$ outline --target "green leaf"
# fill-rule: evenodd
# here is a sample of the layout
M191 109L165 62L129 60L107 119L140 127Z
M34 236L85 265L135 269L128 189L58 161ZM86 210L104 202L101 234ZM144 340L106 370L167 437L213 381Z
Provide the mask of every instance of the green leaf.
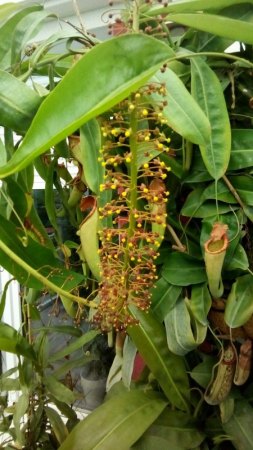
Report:
M181 299L177 301L174 307L167 315L164 320L166 331L168 347L170 351L176 354L181 356L185 355L200 345L204 340L206 336L207 326L199 323L190 315L188 303L187 299Z
M246 0L183 0L173 3L173 2L164 7L157 6L150 9L147 14L149 15L164 14L171 14L175 13L200 11L211 10L219 10L223 8L228 7L232 5L237 5L242 3L246 3ZM248 0L247 3L253 3L252 0Z
M60 445L66 439L69 433L67 428L61 417L57 411L56 410L49 407L45 407L45 411L53 430L57 440Z
M9 73L0 70L0 82L1 86L0 101L0 126L8 127L18 132L22 132L26 131L30 124L34 115L36 112L42 100L41 97L32 90L24 83Z
M54 376L50 375L50 376L45 377L43 381L46 387L50 393L54 397L59 401L64 402L68 404L74 403L77 397L77 395L68 388L62 383L57 380Z
M120 450L129 450L129 448L144 432L160 414L166 406L166 401L157 394L153 392L145 393L140 390L128 391L112 397L90 414L73 429L67 438L59 448L59 450L84 450L110 450L118 448L120 439Z
M233 176L229 177L229 180L234 188L237 192L243 203L244 203L248 206L253 206L253 181L251 176L243 175L241 176Z
M54 371L53 375L58 379L64 378L68 372L72 370L72 369L83 368L87 364L92 361L97 360L96 357L91 354L89 355L84 355L80 358L67 360L67 361L62 364L58 367L58 363L57 365L57 369Z
M253 129L232 129L232 142L231 155L229 163L228 170L238 170L253 166L252 165L253 151Z
M137 155L137 165L138 169L145 163L147 163L152 159L162 154L162 150L156 150L152 142L140 142L139 144L138 142ZM147 123L146 126L148 127Z
M183 177L183 172L184 172L181 164L175 160L175 158L170 156L167 154L164 153L160 155L160 160L164 162L169 167L171 167L171 170L174 175L180 179Z
M190 308L193 314L197 321L198 321L204 326L208 324L207 315L211 307L212 302L208 287L206 283L202 283L204 284L192 286L191 295L191 299L189 305Z
M237 203L237 201L230 191L227 186L223 180L219 180L216 184L216 182L210 183L206 189L204 190L201 198L202 202L204 202L208 200L215 200L216 198L220 201L231 204Z
M170 283L177 286L187 286L193 284L198 284L206 281L206 275L205 268L203 262L198 259L187 254L174 252L168 255L164 264L162 272L162 276Z
M194 14L189 13L183 14L170 14L169 18L173 22L179 23L186 26L194 28L199 30L208 32L219 36L242 42L246 44L253 44L252 24L241 20L231 19L227 17L221 15L217 15L204 13L199 12Z
M14 3L6 3L0 6L0 20L3 20L7 16L14 11L19 9L21 7L18 4Z
M218 209L215 201L204 201L203 194L203 188L197 188L192 191L188 196L181 210L181 216L191 217L204 218L215 216L219 211L219 214L223 214L231 211L231 206L220 203L218 205ZM234 209L235 211L235 206Z
M82 275L76 272L69 271L63 267L61 261L56 258L53 251L30 238L29 239L26 247L24 247L19 236L17 234L17 227L11 222L0 216L0 239L18 256L30 266L38 271L50 281L67 291L71 290L78 285L83 282L84 279ZM16 263L1 250L0 253L0 265L3 267L17 279L21 284L38 289L42 289L44 287L42 282L29 275L26 270L21 267Z
M231 418L227 423L223 424L223 428L226 434L230 436L232 440L233 444L237 450L253 450L253 430L252 426L253 414L253 410L249 403L245 400L238 400L235 404L235 409L233 414Z
M230 124L226 104L220 82L213 70L206 64L202 58L191 58L192 84L192 94L205 113L211 125L211 135L207 144L199 146L205 166L212 177L217 180L223 176L227 169L230 157L231 143L231 135Z
M19 443L20 444L24 444L25 442L24 430L22 430L21 423L21 419L24 419L24 416L27 412L29 405L29 395L28 391L22 393L17 402L15 405L15 410L13 416L13 422L15 430L16 436L16 438Z
M33 348L22 335L18 333L15 329L6 323L0 322L0 350L3 351L13 353L17 355L21 355L26 357L33 360L35 356Z
M0 69L7 69L11 65L11 61L10 42L11 42L13 33L19 21L29 14L36 11L40 11L43 7L39 5L35 5L27 8L22 7L22 10L12 16L1 26L0 31ZM13 5L11 9L18 9L18 5ZM3 6L1 6L0 13L0 17L1 19L2 10Z
M113 386L115 384L121 381L122 377L122 369L123 357L120 353L116 353L108 374L106 382L106 389L107 393Z
M198 428L197 422L189 415L179 411L171 411L167 408L144 434L141 438L132 448L134 450L166 450L170 449L177 450L186 450L195 449L203 441L205 436Z
M45 19L54 15L47 11L41 11L35 11L28 14L23 17L18 23L13 33L11 45L11 64L14 68L15 73L15 65L21 62L22 52L24 50L26 45L38 32L42 26Z
M253 304L252 300L253 296L253 279L252 275L245 275L240 277L233 283L231 291L226 302L226 306L224 318L227 324L232 328L240 327L244 324L249 320L253 313Z
M79 160L82 166L84 175L87 185L95 194L99 195L99 186L103 181L104 173L104 169L98 162L98 158L100 155L99 151L101 148L101 141L100 128L98 123L94 118L80 128L80 143L81 157Z
M230 397L228 397L220 403L219 408L220 408L221 422L223 423L227 423L231 417L234 411L234 405L235 401L234 398L229 396Z
M29 58L29 62L35 73L40 73L40 75L47 75L47 66L44 66L44 72L43 69L43 64L40 71L38 62L46 63L48 57L50 58L50 62L52 61L51 57L55 57L55 61L53 61L54 66L56 74L63 76L66 72L72 66L73 62L72 56L67 56L63 59L59 57L60 55L51 51L52 47L58 44L62 45L70 39L77 40L83 37L82 33L72 29L61 29L47 38L45 38L42 40ZM39 90L40 89L45 92L45 88L43 86L39 86ZM43 59L44 55L49 52L50 49L50 54ZM94 39L95 43L99 42ZM38 85L33 82L36 86ZM49 92L46 90L47 94Z
M181 287L173 285L167 282L162 276L155 284L151 291L152 297L151 302L152 300L152 311L161 322L164 318L172 308L173 308L181 293Z
M19 379L15 378L6 378L2 379L4 380L0 379L0 388L2 392L5 391L16 391L16 392L20 390L20 384Z
M7 159L7 153L4 145L3 144L2 140L0 138L0 166L5 164Z
M200 363L196 366L194 368L190 373L191 378L197 382L201 387L206 388L209 384L212 377L212 373L214 365L218 362L216 357L205 356L205 357L204 361Z
M56 240L61 243L61 235L59 226L57 222L55 199L55 194L54 183L56 167L58 163L58 161L56 157L55 159L53 159L48 167L45 186L45 206L48 218L51 225L54 229L56 236Z
M73 326L67 325L53 325L51 326L44 326L41 328L36 328L36 331L43 331L49 333L61 333L65 335L69 335L77 337L79 337L83 334L82 333L81 329Z
M168 45L151 37L138 34L130 34L117 37L96 46L86 54L69 70L64 78L47 97L39 109L23 142L7 165L0 169L0 177L4 177L24 168L38 156L76 130L86 122L109 109L142 85L151 77L168 58L174 54Z
M185 371L184 362L182 358L173 354L168 350L165 331L163 325L157 321L150 311L147 314L131 306L131 312L135 318L139 321L139 324L128 328L128 333L134 342L139 352L163 390L172 405L182 410L188 410L188 406L189 388L187 375Z
M54 403L58 410L62 413L64 417L70 420L71 424L77 424L79 421L77 417L77 414L71 406L72 405L67 405L67 404L60 401L58 401L55 399L54 398Z
M129 389L131 385L132 379L132 375L137 351L136 347L133 342L129 337L127 335L124 343L123 352L122 373L122 381L124 385L125 386Z
M79 349L92 340L101 332L98 330L90 330L84 334L79 338L62 349L50 356L49 361L52 362L63 358L68 355L69 355Z
M247 271L249 267L249 263L247 254L243 246L239 244L236 248L233 257L226 267L225 266L225 270L229 272L229 271L241 269L242 270Z
M99 216L96 199L92 196L86 197L88 204L88 211L90 208L89 214L85 218L81 224L79 230L77 231L77 235L80 236L81 246L81 251L79 251L80 258L87 263L91 271L93 276L99 281L101 277L101 265L99 253L99 240L98 236Z
M163 114L166 119L169 126L186 139L192 142L203 146L208 142L211 132L210 124L207 118L197 103L188 91L183 83L177 75L172 70L168 69L163 73L160 72L152 79L156 82L165 84L166 88L166 93L163 99L168 103L163 109ZM153 98L159 101L159 95L153 95Z
M10 284L14 279L15 278L12 278L6 282L4 286L4 288L1 294L0 307L0 320L2 320L3 315L5 308L6 301L6 297L8 289L8 288Z
M14 375L14 378L13 376L17 371L18 369L19 368L15 367L11 369L10 369L3 373L0 377L0 388L1 392L6 391L19 391L20 389L20 380Z

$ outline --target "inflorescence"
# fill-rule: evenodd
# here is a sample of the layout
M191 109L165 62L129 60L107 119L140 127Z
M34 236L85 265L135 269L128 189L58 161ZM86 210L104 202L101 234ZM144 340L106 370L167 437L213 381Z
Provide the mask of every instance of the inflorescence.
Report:
M108 331L113 328L117 330L125 330L128 326L136 323L129 310L131 304L146 312L150 306L151 295L150 289L157 278L155 262L159 255L158 250L162 241L166 224L166 209L169 193L166 189L165 181L170 170L160 158L161 153L169 151L168 145L170 141L161 130L166 122L163 113L163 108L166 103L164 99L166 92L164 85L152 83L132 95L130 99L123 101L102 124L101 131L103 138L103 145L100 152L99 162L105 169L104 181L100 186L101 194L99 212L101 224L99 233L101 244L99 251L101 263L101 280L99 292L100 302L95 321L103 330ZM152 93L160 94L162 101L152 106ZM111 197L110 201L102 202L106 193Z

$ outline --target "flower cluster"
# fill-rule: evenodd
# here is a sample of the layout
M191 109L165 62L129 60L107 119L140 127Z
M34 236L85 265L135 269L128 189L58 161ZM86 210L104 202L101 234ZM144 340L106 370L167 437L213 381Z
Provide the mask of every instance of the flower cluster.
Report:
M161 85L150 84L120 104L107 120L103 124L101 129L104 141L99 161L105 169L104 181L100 186L101 195L99 213L101 224L100 236L101 244L99 251L101 262L100 304L95 319L103 330L124 330L135 321L128 308L132 304L146 312L150 306L150 289L157 277L155 260L160 256L158 250L162 241L166 224L166 209L169 193L166 189L165 182L170 169L161 158L161 153L169 151L168 144L170 140L160 129L162 124L166 123L163 113L164 102L153 105L149 94L156 93L165 95L165 87ZM111 200L103 204L102 199L106 191L110 192Z

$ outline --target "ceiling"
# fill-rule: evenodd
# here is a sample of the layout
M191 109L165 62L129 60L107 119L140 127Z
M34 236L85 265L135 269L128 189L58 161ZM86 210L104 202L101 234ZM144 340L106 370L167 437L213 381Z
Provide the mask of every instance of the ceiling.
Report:
M49 10L55 13L61 17L65 17L75 15L75 6L73 0L44 0L44 5L45 9ZM108 0L76 0L76 3L81 14L88 12L108 7L109 10Z

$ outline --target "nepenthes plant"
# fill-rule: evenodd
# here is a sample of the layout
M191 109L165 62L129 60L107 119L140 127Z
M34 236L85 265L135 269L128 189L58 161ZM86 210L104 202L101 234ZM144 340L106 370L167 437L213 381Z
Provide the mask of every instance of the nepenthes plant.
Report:
M155 449L191 450L250 450L252 446L252 316L253 312L252 243L252 160L253 144L252 121L252 1L216 0L183 0L176 2L134 0L126 2L124 9L110 2L108 13L110 39L101 42L82 28L71 27L71 32L56 34L42 42L35 41L33 24L41 25L48 14L38 5L22 9L9 5L1 6L0 121L4 134L1 143L0 263L20 283L23 323L19 332L1 322L0 349L18 355L18 367L1 377L2 390L19 389L21 397L10 409L5 398L1 403L2 429L10 435L3 447L30 448L86 450L90 448ZM108 372L106 401L80 422L73 409L78 397L63 381L71 378L71 371L96 357L87 350L87 343L95 346L98 334L112 346L114 359ZM38 299L54 294L72 325L52 326L51 319L36 332L32 325L40 316ZM34 168L45 181L45 207L53 237L49 235L36 210L33 188ZM47 333L60 333L66 338L64 347L57 352L51 345ZM11 280L3 290L0 308L1 316ZM68 420L66 426L59 414L50 407L53 402ZM38 75L47 79L46 88L35 81ZM65 46L63 52L55 53L55 46L60 42ZM70 235L64 235L61 225L65 219ZM16 370L20 378L13 381L11 376ZM9 52L10 32L12 48Z

